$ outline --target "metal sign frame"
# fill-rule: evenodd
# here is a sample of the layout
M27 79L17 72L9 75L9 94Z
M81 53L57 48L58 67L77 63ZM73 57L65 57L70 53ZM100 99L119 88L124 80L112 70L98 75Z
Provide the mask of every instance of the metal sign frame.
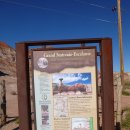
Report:
M101 51L97 52L97 56L101 57L100 58L101 82L102 90L101 89L102 106L102 129L105 130L114 130L114 99L113 80L113 68L112 49L112 39L110 38L91 38L87 39L82 39L62 40L57 40L43 41L29 42L25 42L17 43L16 46L16 56L17 78L18 98L19 117L20 121L20 130L32 130L31 114L30 87L30 83L29 64L29 47L32 46L44 46L46 50L46 46L48 45L68 45L81 44L81 49L85 47L85 43L87 46L87 44L98 43L99 45L100 50Z

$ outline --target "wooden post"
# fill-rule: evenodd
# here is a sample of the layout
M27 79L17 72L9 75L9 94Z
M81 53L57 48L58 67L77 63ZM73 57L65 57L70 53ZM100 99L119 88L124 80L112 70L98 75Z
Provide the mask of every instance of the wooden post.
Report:
M1 113L0 118L0 126L1 126L6 123L6 91L5 80L1 80L3 81L0 83L0 94L1 100L0 104L1 102L0 107L0 113L1 111L0 115Z
M124 86L124 68L123 55L123 50L122 37L122 26L121 13L121 0L117 0L118 14L118 28L119 38L119 42L120 56L120 68L121 82L122 86Z
M3 87L3 109L4 119L3 121L5 124L6 120L6 90L5 81L4 79L2 83Z
M123 51L122 36L122 28L121 13L121 0L117 0L118 14L118 27L119 39L119 43L120 57L120 71L121 83L118 87L119 92L118 96L119 95L118 99L117 114L117 120L118 124L121 124L121 108L122 110L121 105L121 99L122 91L124 88L124 66L123 55Z

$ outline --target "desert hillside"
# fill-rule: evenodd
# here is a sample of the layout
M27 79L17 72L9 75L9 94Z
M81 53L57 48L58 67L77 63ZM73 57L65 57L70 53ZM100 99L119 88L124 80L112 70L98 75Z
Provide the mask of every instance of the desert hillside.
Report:
M16 76L16 54L15 49L9 46L5 43L0 41L0 71L5 73L6 74L10 75L11 76Z

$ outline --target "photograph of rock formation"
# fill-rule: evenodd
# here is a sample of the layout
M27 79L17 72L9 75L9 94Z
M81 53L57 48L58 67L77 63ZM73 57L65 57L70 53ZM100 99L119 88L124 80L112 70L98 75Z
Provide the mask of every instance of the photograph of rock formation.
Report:
M56 73L58 74L53 74L52 80L53 80L52 86L53 88L53 95L59 94L57 95L75 95L88 94L92 94L91 75L91 73Z

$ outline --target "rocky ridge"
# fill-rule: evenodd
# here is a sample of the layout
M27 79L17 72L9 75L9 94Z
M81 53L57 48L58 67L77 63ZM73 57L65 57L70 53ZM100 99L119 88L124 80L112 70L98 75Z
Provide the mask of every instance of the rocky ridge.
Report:
M0 42L0 71L4 73L9 75L10 76L16 76L16 54L15 49L11 47L5 43L1 41Z

